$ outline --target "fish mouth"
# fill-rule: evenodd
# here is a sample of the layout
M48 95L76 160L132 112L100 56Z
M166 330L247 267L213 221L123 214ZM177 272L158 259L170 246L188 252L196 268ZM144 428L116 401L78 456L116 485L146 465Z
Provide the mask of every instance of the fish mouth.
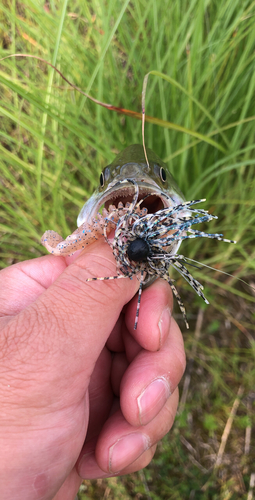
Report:
M134 199L136 185L138 188L138 198L137 202L141 202L140 207L147 209L147 213L155 213L162 209L172 207L177 205L183 201L178 194L171 193L171 195L168 190L162 190L152 179L133 179L131 178L126 180L119 179L109 185L104 192L95 192L83 207L78 217L77 222L78 227L83 223L93 223L93 219L101 212L104 207L107 211L111 206L111 210L118 207L121 202L125 208L127 203L131 203Z
M170 197L161 191L158 186L150 183L136 180L136 183L139 189L138 200L136 201L140 202L143 200L140 206L142 208L146 208L148 213L154 213L167 207L174 205ZM134 185L128 181L120 186L118 182L116 185L105 191L100 201L100 207L104 206L108 210L111 204L118 208L118 204L121 203L125 206L127 203L131 203L133 201L135 192Z

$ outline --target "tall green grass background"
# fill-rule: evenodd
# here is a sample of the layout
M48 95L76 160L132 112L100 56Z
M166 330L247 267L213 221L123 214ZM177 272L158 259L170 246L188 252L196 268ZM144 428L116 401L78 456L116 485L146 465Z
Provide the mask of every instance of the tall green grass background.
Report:
M19 52L34 55L53 63L73 83L96 99L140 113L142 85L145 74L153 70L167 77L150 76L146 96L146 113L154 118L154 123L145 123L145 141L167 164L187 199L207 198L203 207L219 217L203 230L210 232L223 232L225 237L237 240L236 246L205 239L182 243L182 253L208 265L233 274L232 278L204 268L191 270L204 285L211 306L205 306L178 276L176 284L186 304L191 330L184 333L188 364L181 391L181 404L174 428L162 442L152 464L141 473L106 481L85 481L79 494L80 499L232 499L251 499L255 457L254 432L254 307L255 291L235 278L243 278L249 285L254 286L255 159L255 2L235 0L182 0L64 1L3 0L0 9L0 58ZM75 229L79 210L98 184L100 172L125 146L142 141L141 122L125 115L114 113L95 104L68 86L54 70L41 61L22 57L0 60L0 205L1 267L45 254L39 240L46 229L54 229L65 237ZM160 119L169 123L163 127L159 123ZM176 317L184 326L176 309Z

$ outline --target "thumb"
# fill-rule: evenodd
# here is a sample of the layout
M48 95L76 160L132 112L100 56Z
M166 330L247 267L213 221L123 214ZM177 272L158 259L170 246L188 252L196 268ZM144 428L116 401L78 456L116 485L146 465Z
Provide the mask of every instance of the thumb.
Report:
M18 321L18 336L26 338L27 356L30 360L31 354L35 356L36 351L47 353L47 365L51 364L58 368L66 370L67 359L72 359L73 363L68 361L69 368L76 371L85 367L89 375L93 371L94 365L108 338L115 324L124 305L129 302L137 291L139 286L137 279L124 279L86 282L87 278L94 277L104 277L116 275L116 262L113 256L111 248L101 239L86 248L60 275L48 289L9 323L11 328L13 322Z

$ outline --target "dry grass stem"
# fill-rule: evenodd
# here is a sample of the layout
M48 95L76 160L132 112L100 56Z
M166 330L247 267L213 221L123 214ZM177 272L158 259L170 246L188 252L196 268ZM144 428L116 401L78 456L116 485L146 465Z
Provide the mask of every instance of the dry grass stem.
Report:
M240 403L240 400L242 396L244 391L244 387L240 386L237 393L237 396L234 402L228 419L222 435L221 442L216 459L215 463L214 468L218 468L221 465L225 449L235 416Z

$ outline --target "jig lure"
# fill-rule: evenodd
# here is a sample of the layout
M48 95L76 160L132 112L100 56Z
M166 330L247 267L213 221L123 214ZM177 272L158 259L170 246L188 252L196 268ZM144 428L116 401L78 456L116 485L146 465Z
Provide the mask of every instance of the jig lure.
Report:
M104 233L105 239L111 247L117 264L117 275L108 277L95 277L87 279L87 281L110 280L136 276L140 282L134 330L136 330L138 322L142 290L143 285L159 277L165 279L169 284L177 301L185 321L186 327L189 328L184 305L178 292L169 274L169 270L171 266L177 270L205 302L209 303L203 293L203 287L190 273L183 263L190 260L175 252L183 240L188 239L202 237L215 239L229 243L236 243L232 240L224 239L222 234L212 234L190 228L196 224L218 218L202 209L192 208L195 204L202 203L204 199L185 202L175 206L163 209L151 214L145 214L139 210L145 198L138 201L139 188L135 180L129 179L116 183L116 187L123 182L128 182L134 185L134 197L125 214L118 217L113 241L109 240L107 234L108 223L112 221L118 211L124 209L121 205L113 210L105 220ZM167 197L167 193L161 193L162 196Z

